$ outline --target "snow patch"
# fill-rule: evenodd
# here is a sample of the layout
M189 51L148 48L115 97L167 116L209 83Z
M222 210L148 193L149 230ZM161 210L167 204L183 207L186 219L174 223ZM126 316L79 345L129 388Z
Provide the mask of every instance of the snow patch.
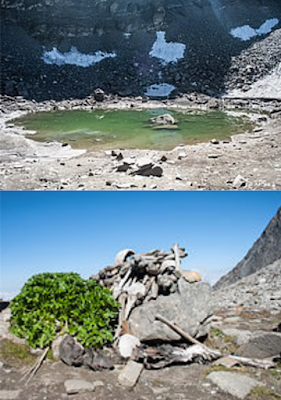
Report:
M246 25L232 29L230 33L233 37L237 38L243 41L247 41L256 36L259 36L264 35L270 33L275 26L279 23L279 19L277 18L274 18L267 20L257 29L255 29L248 25Z
M59 66L66 65L64 64L69 64L84 67L88 67L103 60L107 58L112 58L116 57L116 53L109 53L98 51L94 55L89 54L85 54L78 51L76 47L72 46L69 52L63 53L54 48L50 51L44 51L43 58L42 56L43 61L47 64L55 64Z
M183 58L185 49L186 49L186 45L181 43L171 42L166 42L165 35L166 34L164 31L161 31L157 32L157 38L152 47L152 49L149 54L150 56L158 58L162 60L162 64L165 65L170 62L176 62L180 59Z
M160 84L155 84L150 86L146 88L146 92L144 94L150 97L165 97L169 96L171 92L175 89L175 86L166 83L162 83Z
M124 35L125 39L129 39L131 35L131 33L129 32L123 32L123 37Z

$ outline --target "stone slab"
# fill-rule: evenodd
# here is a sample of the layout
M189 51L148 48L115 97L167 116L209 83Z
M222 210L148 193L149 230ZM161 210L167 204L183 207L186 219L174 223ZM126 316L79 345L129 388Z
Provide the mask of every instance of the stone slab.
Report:
M253 387L258 386L262 386L262 384L255 379L248 376L233 372L226 372L223 371L219 372L214 372L210 373L206 378L210 380L222 390L242 400L246 398L246 397L251 391Z
M140 375L144 367L143 364L138 363L134 361L130 360L125 367L121 372L118 377L118 380L120 384L129 388L130 388L134 387L137 382Z
M67 394L72 394L89 392L93 392L95 388L94 384L85 380L75 379L69 379L64 382L64 384L66 391Z

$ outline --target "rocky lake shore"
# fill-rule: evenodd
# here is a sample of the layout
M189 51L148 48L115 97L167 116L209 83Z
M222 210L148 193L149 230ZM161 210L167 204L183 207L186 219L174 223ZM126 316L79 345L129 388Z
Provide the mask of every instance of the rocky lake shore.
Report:
M2 96L0 121L1 139L1 150L0 155L1 165L0 186L2 190L277 190L281 189L280 136L281 104L279 99L215 98L203 95L190 94L162 101L152 101L144 97L130 98L121 98L117 96L105 96L104 102L97 102L92 95L84 100L47 101L39 103L19 97ZM41 143L25 138L26 130L8 121L28 113L32 113L38 111L88 109L141 109L158 107L172 109L189 109L239 111L246 113L255 112L255 128L251 131L235 135L228 140L218 141L215 137L208 143L200 143L192 145L181 145L170 151L116 149L112 151L86 151L72 149L67 143ZM132 175L126 166L127 160L134 169L140 169L139 173Z

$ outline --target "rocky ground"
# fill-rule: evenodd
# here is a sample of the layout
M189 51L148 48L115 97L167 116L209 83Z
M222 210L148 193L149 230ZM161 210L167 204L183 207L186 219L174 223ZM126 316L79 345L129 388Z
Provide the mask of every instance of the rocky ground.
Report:
M91 97L81 100L72 100L60 102L50 101L39 103L19 98L2 97L0 121L1 139L1 150L0 155L1 165L0 186L1 190L237 190L281 190L280 146L281 142L280 128L281 112L281 104L279 100L220 99L192 94L160 102L139 98L120 98L109 95L104 102L97 102ZM126 109L152 107L218 109L255 111L256 128L252 131L239 134L225 141L217 141L215 137L211 142L177 147L171 151L133 150L117 149L113 152L96 151L92 152L71 149L69 145L58 143L38 143L25 138L26 131L11 124L9 120L28 112L57 109L88 109L101 108ZM135 176L129 172L140 170Z
M217 400L262 400L281 399L281 363L276 362L275 367L267 370L257 367L236 365L227 357L211 363L203 364L176 365L158 370L143 370L135 387L129 389L119 384L118 377L124 365L117 363L112 371L93 371L83 367L77 368L68 366L60 361L46 360L32 379L27 383L23 377L26 369L25 363L31 359L19 358L11 347L7 347L7 343L11 341L19 345L23 342L8 333L10 311L8 306L0 314L0 366L1 370L0 387L0 398L4 400L40 400L44 399L55 400L69 399L86 400L118 399L133 400L202 400L207 398ZM280 260L224 290L213 293L215 308L210 334L205 344L214 349L219 349L224 355L232 354L263 360L280 355L281 349L281 298L280 289L281 265ZM67 393L73 385L78 393L74 394ZM20 353L17 347L16 353Z

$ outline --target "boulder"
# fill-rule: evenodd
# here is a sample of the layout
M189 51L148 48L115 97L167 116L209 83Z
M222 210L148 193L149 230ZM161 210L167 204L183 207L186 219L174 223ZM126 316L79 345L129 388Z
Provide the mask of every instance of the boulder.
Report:
M57 361L61 358L60 353L60 345L63 340L69 335L65 334L64 335L60 335L56 337L56 338L52 343L52 352L53 358L56 362Z
M222 332L226 335L229 336L231 336L235 344L236 344L239 346L243 345L249 342L253 335L253 333L252 332L248 330L244 330L235 328L221 327Z
M170 114L164 114L150 119L151 123L158 125L173 125L177 122L176 121Z
M88 367L91 369L96 370L109 369L113 369L114 367L113 363L110 357L104 354L102 350L100 349L96 349L98 350L94 351L91 349L87 349L84 354L83 357L83 365Z
M74 338L69 335L66 335L59 345L59 355L63 362L70 366L81 366L83 363L83 356L85 352L84 348L79 344L76 342Z
M243 345L238 349L237 354L243 357L256 358L262 359L272 357L281 354L281 333L267 333L252 339L247 343Z
M98 88L94 91L94 96L95 100L100 102L104 101L105 97L105 93L102 89Z
M182 271L182 276L187 282L191 283L198 282L202 280L201 275L196 271Z
M133 175L152 176L161 177L163 174L163 170L159 165L153 164L155 165L150 165L142 167L139 168L131 173Z
M150 341L170 341L181 340L180 336L160 321L155 321L156 314L160 314L167 319L174 322L187 333L192 336L197 338L206 335L209 329L209 318L212 314L211 289L209 284L205 282L196 282L191 284L182 278L178 279L178 290L168 296L163 295L159 295L156 300L152 300L146 302L132 310L129 320L131 332L143 342Z

